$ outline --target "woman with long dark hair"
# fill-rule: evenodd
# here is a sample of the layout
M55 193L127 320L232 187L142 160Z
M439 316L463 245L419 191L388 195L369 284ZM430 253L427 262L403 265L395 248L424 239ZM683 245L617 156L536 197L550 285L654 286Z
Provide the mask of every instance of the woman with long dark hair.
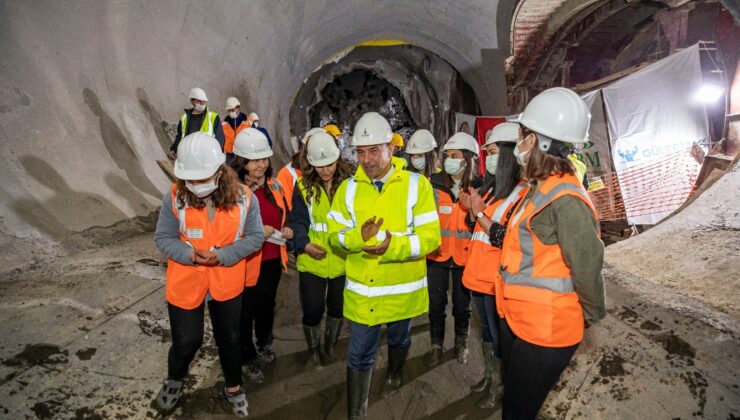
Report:
M320 363L327 364L336 361L334 347L341 329L343 318L343 296L345 281L345 261L346 255L342 250L331 247L329 243L327 218L331 208L332 199L340 184L352 175L350 166L340 158L340 151L333 136L327 133L319 132L309 138L301 156L302 176L296 184L297 190L293 197L293 209L288 218L288 224L294 232L294 250L297 256L296 264L299 276L299 292L303 315L303 327L308 349L307 367L314 367ZM324 345L320 346L320 324L325 311L327 315L325 324Z
M168 376L155 400L157 408L165 413L171 413L180 397L189 366L202 343L205 306L207 302L225 381L224 396L232 406L234 414L245 417L248 413L248 403L241 385L241 351L239 343L239 319L242 309L242 294L244 289L245 257L261 247L263 240L259 205L249 190L239 183L233 171L224 165L225 157L218 142L208 134L198 132L185 137L178 147L174 171L178 180L164 196L155 234L155 244L168 257L166 296L172 335L172 344L168 356Z
M606 315L603 279L601 275L604 247L599 235L598 215L567 157L572 151L572 144L587 143L590 115L587 105L575 92L564 88L551 88L534 97L518 120L521 132L514 153L523 168L523 176L530 186L526 195L515 209L509 221L501 253L501 277L497 280L496 295L498 312L503 318L500 323L501 342L504 368L504 397L502 415L504 419L535 419L548 394L571 359L583 337L585 326L599 321Z
M282 271L287 271L287 251L286 240L292 239L292 230L285 225L288 206L285 199L283 187L277 179L272 177L272 167L269 159L273 153L264 134L253 128L246 128L238 135L234 144L235 158L229 163L247 186L252 190L260 205L265 242L261 250L247 258L247 265L241 327L244 364L242 368L251 382L259 383L265 381L260 362L271 363L275 361L275 355L272 348L275 301ZM253 328L256 339L256 347L253 341Z
M427 268L431 349L426 358L427 366L433 366L439 363L442 355L445 330L445 311L447 304L447 293L451 281L452 287L452 310L455 327L455 353L457 361L462 364L466 363L468 354L467 343L470 315L470 293L462 283L462 273L467 260L469 242L472 235L466 223L467 210L462 207L458 201L460 193L466 191L471 187L478 188L481 183L480 178L476 175L477 169L476 161L479 154L478 142L473 137L465 133L457 133L448 140L443 149L445 155L443 163L444 172L431 175L431 182L434 192L441 229L441 246L437 251L427 256Z
M414 132L409 140L406 148L406 152L409 157L408 171L415 172L424 175L428 180L434 174L439 171L439 162L436 153L437 143L430 131L424 129L419 129Z
M485 368L483 378L470 389L475 392L488 392L477 404L482 408L493 408L498 405L496 400L502 384L501 375L501 356L496 305L494 296L496 277L500 275L496 269L499 265L501 240L510 214L525 192L525 187L521 181L521 169L513 153L518 136L518 125L509 123L496 125L483 148L487 151L486 164L487 172L494 178L495 192L491 194L471 189L468 193L461 194L460 201L469 211L469 221L473 226L473 233L469 248L468 260L463 273L463 283L471 292L481 325L482 351Z

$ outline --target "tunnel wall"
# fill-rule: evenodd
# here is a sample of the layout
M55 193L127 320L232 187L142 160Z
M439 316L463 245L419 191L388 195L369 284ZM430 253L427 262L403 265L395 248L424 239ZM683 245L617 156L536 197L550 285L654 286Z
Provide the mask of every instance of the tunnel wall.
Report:
M275 163L286 160L288 145L288 114L293 99L304 80L326 59L341 50L368 39L401 39L436 53L456 69L476 92L483 114L506 112L504 76L498 71L509 50L507 32L514 1L370 1L284 1L181 1L133 2L70 1L0 2L0 175L4 181L0 185L0 246L6 247L8 238L58 238L94 226L105 226L125 218L154 211L168 182L154 161L163 158L170 140L161 122L174 123L187 103L186 94L193 85L206 89L212 108L223 115L222 102L230 94L239 97L245 111L257 111L277 142Z

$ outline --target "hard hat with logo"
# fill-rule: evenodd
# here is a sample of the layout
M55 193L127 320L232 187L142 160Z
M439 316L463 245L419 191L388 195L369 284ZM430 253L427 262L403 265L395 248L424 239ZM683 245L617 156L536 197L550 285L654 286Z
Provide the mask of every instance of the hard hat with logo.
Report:
M251 112L248 114L248 118L249 118L253 121L259 121L259 117L257 113L253 112Z
M514 123L507 123L509 122L496 125L488 134L484 146L487 146L494 143L502 143L507 142L514 143L518 141L519 135L519 125Z
M335 137L339 136L341 134L341 130L334 124L328 124L323 127L325 131Z
M266 136L260 131L254 128L249 127L239 132L234 142L233 153L246 159L253 160L268 158L273 155L273 151L270 146Z
M540 149L546 152L549 148L552 140L568 143L580 144L588 142L588 133L591 117L589 109L585 102L574 91L561 87L547 89L533 98L526 107L523 113L512 122L518 123L530 130L539 134Z
M431 133L425 129L421 129L414 132L408 142L406 149L406 153L411 154L423 154L436 149L437 145L436 141Z
M314 134L322 132L327 132L323 129L318 127L314 127L314 128L309 129L304 135L301 140L301 144L305 145L310 137Z
M393 135L390 143L394 145L394 146L398 148L402 148L404 144L404 141L402 136L398 133L393 133Z
M179 144L177 150L177 158L174 165L174 172L176 177L182 180L202 180L207 179L214 175L218 169L225 161L225 156L218 141L213 137L203 132L196 132L184 137Z
M393 132L389 123L383 116L376 112L368 112L361 117L356 124L353 131L352 146L368 146L373 145L386 144L390 142L393 136Z
M190 89L189 95L189 99L195 99L208 102L208 100L205 93L203 89L197 87Z
M238 106L240 106L240 104L239 100L235 97L229 97L225 102L225 109L229 110Z
M479 147L477 142L475 138L468 134L463 132L459 132L450 137L446 143L443 150L468 150L472 152L477 156L479 156Z
M321 167L329 165L335 162L340 156L340 151L336 144L335 138L330 134L325 131L318 132L310 136L306 145L306 154L308 162L315 167Z

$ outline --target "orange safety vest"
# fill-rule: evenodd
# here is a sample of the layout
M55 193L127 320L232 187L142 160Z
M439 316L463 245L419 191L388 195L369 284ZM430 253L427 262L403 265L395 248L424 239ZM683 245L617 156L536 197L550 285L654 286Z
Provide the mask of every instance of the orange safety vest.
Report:
M469 246L472 235L465 221L468 212L457 202L453 201L452 196L448 193L435 188L433 191L437 207L441 231L441 244L438 250L433 253L428 255L427 258L438 262L444 262L452 258L455 264L462 266L466 265L469 252Z
M476 222L469 247L470 248L467 263L464 270L462 279L464 286L470 290L490 295L495 295L495 283L501 276L498 268L500 261L501 249L492 246L487 232ZM494 222L505 225L507 221L506 217L509 212L521 199L526 193L528 189L523 182L514 188L507 198L497 200L486 207L483 213Z
M244 285L247 287L255 286L259 277L262 251L260 250L250 255L246 259L246 272ZM281 226L285 225L287 214L285 202L285 197L283 188L280 182L274 178L267 179L267 185L275 200L278 206L282 211L282 217ZM281 260L284 272L288 270L287 265L288 260L287 245L281 246Z
M538 182L532 195L524 199L514 212L508 226L501 255L501 278L496 287L497 307L514 333L527 342L546 347L567 347L578 343L583 339L584 321L581 304L575 290L571 272L564 260L559 244L547 245L539 240L530 227L532 219L554 201L563 196L574 196L584 201L593 212L593 222L598 227L598 215L580 181L574 175L564 175L552 175L543 181Z
M222 123L222 127L225 141L224 148L225 153L233 153L233 147L235 139L239 132L246 128L251 127L251 124L246 120L241 122L236 128L236 131L225 119Z
M302 175L300 170L293 168L291 163L289 163L281 169L278 173L277 178L283 187L285 198L288 205L288 209L292 211L292 197L294 189L295 184L299 177L303 176Z
M171 304L184 309L194 309L202 303L208 292L215 301L225 301L238 296L243 290L242 280L246 264L244 259L230 267L220 266L183 265L171 259L168 262L166 278L166 299ZM252 198L252 194L248 188L244 188L244 195L237 205L228 210L217 209L214 220L209 223L207 210L191 208L186 205L182 208L177 207L177 185L173 184L171 189L172 209L179 222L179 232L181 241L196 249L211 249L225 247L242 238L243 232Z

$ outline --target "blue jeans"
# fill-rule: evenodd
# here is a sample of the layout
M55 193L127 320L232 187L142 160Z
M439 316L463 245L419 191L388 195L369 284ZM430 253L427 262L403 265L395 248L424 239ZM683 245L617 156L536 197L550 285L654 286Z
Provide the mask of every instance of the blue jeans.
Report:
M472 296L481 324L482 342L492 343L494 356L500 359L501 355L500 337L498 331L498 315L496 305L495 296L476 292L472 292Z
M380 343L381 325L370 326L358 323L348 320L351 328L351 335L348 349L347 366L352 369L363 371L372 369L374 365L377 351ZM401 350L408 349L411 344L411 319L408 319L387 323L387 340L389 348Z

